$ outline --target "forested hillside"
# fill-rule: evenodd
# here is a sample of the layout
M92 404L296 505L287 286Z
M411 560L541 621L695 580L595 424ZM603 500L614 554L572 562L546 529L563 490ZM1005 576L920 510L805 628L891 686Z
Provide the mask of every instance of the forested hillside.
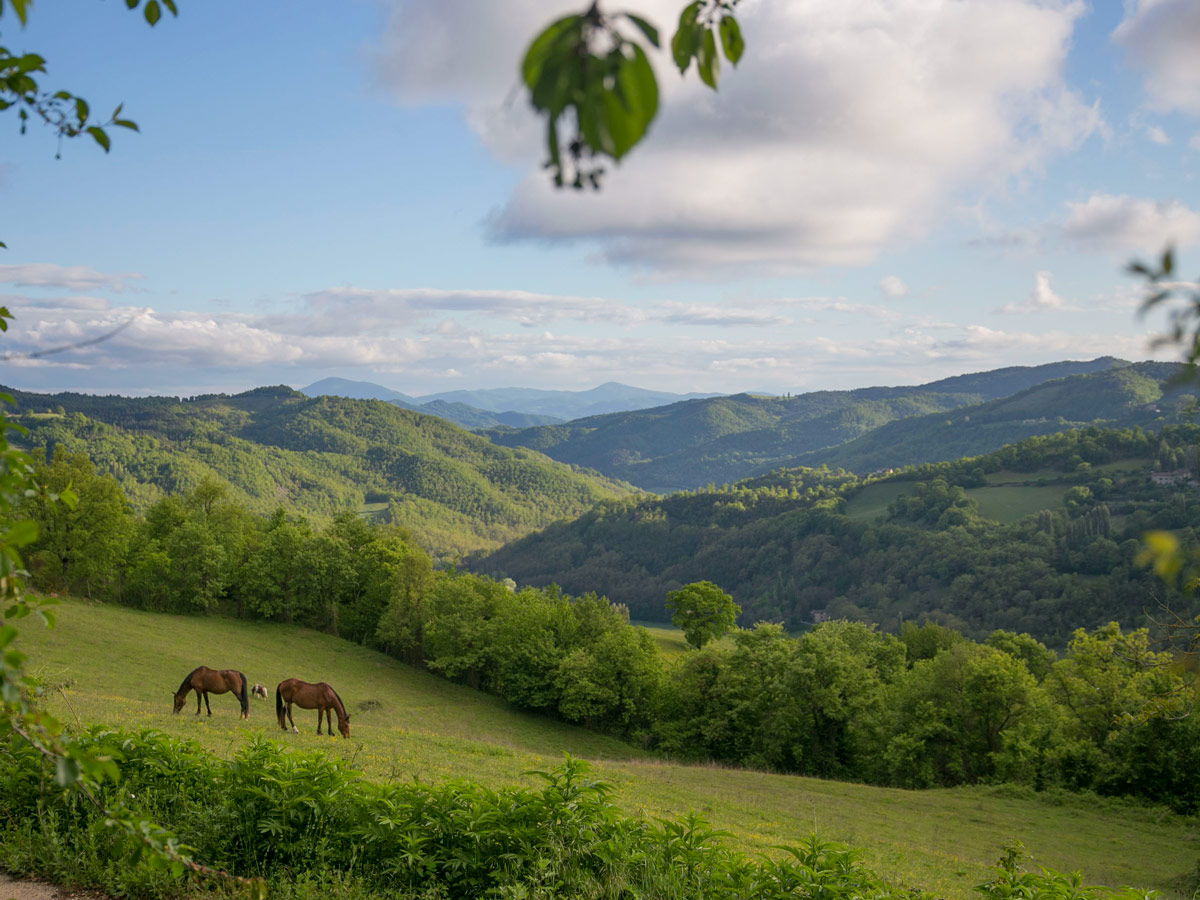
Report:
M842 445L894 421L952 410L1007 396L1052 379L1129 365L1108 357L1086 362L1064 362L1035 367L1015 367L956 377L915 387L875 387L849 391L821 391L785 397L766 397L746 394L681 402L661 407L574 420L563 425L486 433L498 444L531 447L561 461L588 467L654 492L663 493L728 482L788 464L802 454ZM994 442L989 449L1027 435L1018 434ZM1067 415L1069 405L1058 411Z
M858 472L947 460L984 453L1031 436L1052 433L1099 423L1112 427L1155 427L1166 422L1187 421L1195 404L1196 386L1177 386L1170 383L1182 368L1177 364L1145 362L1122 368L1054 380L994 401L958 409L949 414L932 414L893 421L842 445L800 455L788 465L834 465Z
M136 509L144 510L166 493L190 491L208 478L230 484L237 500L253 511L268 513L280 506L326 519L347 509L367 511L412 529L424 546L440 554L494 546L558 519L579 515L599 500L630 494L630 487L565 466L528 449L499 447L438 418L409 411L381 401L304 396L287 387L262 388L234 396L216 395L187 399L102 397L76 394L41 395L15 391L16 421L29 430L20 442L28 448L57 446L86 453L100 472L114 474Z
M862 478L834 469L787 469L718 489L606 502L574 522L560 523L471 561L473 569L534 584L557 583L569 591L595 590L629 606L635 618L664 621L664 597L682 584L707 578L731 593L743 609L742 624L774 620L796 630L825 617L858 619L895 630L902 621L931 619L981 638L997 627L1032 634L1054 646L1063 646L1075 627L1096 627L1111 620L1137 626L1163 595L1163 588L1138 561L1141 535L1149 528L1173 529L1186 545L1195 544L1200 502L1193 479L1200 427L1172 426L1160 431L1087 429L1028 439L985 456L906 470L886 478ZM1149 477L1152 469L1187 470L1178 484L1155 485Z

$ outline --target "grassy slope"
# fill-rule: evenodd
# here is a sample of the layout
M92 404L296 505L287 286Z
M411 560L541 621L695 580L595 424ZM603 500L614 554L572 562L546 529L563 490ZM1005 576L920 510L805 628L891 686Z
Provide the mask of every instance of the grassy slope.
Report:
M53 632L25 623L20 644L31 657L31 667L51 680L75 679L69 695L71 709L82 720L156 729L197 740L222 755L258 732L305 749L319 746L362 767L370 778L389 779L465 777L493 784L533 783L523 772L555 764L563 750L594 761L599 775L617 786L620 803L654 816L694 809L734 835L733 842L755 851L802 838L816 826L821 835L863 848L867 862L902 883L918 885L952 898L967 898L1008 839L1021 838L1039 863L1059 870L1083 870L1089 881L1166 888L1194 866L1200 847L1198 823L1157 811L1102 804L1076 797L1040 797L1016 790L980 788L914 792L734 770L673 765L648 757L619 742L514 710L497 700L404 666L386 657L322 634L288 626L169 616L68 601L60 610L58 627ZM352 711L352 741L317 739L313 713L296 715L303 734L282 734L274 724L273 702L253 701L249 722L238 721L236 701L227 695L212 698L213 718L169 714L169 696L191 668L200 663L242 669L250 679L269 686L290 675L333 683ZM56 698L54 711L70 720L72 713ZM659 640L677 641L665 628Z

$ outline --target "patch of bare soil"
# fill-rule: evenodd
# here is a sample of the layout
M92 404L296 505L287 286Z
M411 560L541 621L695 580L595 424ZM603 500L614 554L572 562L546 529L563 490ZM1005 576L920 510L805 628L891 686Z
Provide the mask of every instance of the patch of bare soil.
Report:
M12 878L4 872L0 872L0 900L108 900L104 896L90 891L73 891L44 882Z

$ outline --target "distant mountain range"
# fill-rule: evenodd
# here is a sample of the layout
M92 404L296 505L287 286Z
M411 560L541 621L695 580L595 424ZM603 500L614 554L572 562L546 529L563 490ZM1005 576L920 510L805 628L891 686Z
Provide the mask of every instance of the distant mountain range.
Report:
M948 378L918 386L865 388L847 391L820 391L782 398L742 394L678 402L655 408L620 412L527 429L485 432L495 443L536 449L557 460L589 468L658 493L731 482L785 465L827 464L862 470L982 452L1033 434L1068 428L1075 424L1118 417L1123 403L1162 395L1148 369L1125 383L1133 393L1105 399L1112 382L1094 382L1095 398L1084 403L1074 387L1047 394L1047 402L1024 409L1021 419L987 429L971 424L966 408L996 401L1065 377L1082 377L1131 367L1128 361L1105 357L1089 361L1069 361L1031 367L1012 367ZM938 429L952 410L964 410L955 420L954 444L936 443L942 439L909 435L909 450L890 449L886 436L873 441L890 422L901 433L909 425ZM1047 420L1033 427L1025 419ZM980 434L973 445L966 433Z
M643 389L613 382L582 391L505 388L451 391L414 397L374 383L336 378L325 378L299 390L309 397L325 395L350 398L383 400L404 408L439 416L470 430L493 428L523 428L560 423L568 420L607 413L648 408L688 399L713 397L720 395L697 393L681 394Z

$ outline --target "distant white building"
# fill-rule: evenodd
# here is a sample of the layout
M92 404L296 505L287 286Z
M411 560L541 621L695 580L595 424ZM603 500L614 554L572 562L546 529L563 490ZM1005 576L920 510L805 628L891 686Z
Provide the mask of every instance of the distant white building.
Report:
M1151 475L1152 482L1156 485L1163 486L1190 482L1194 480L1191 471L1186 469L1163 471L1152 472Z

